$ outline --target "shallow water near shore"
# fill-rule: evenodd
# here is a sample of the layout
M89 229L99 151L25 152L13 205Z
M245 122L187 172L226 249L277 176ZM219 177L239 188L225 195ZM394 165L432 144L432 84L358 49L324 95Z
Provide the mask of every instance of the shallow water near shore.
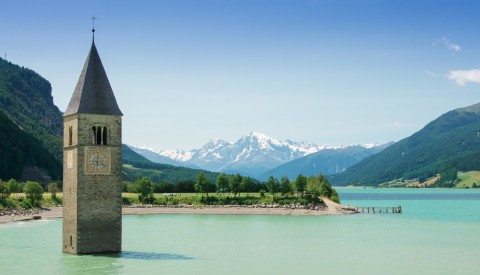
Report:
M0 274L133 274L226 274L303 274L307 273L366 274L478 274L480 250L480 190L396 189L362 189L338 188L343 204L359 206L402 206L403 214L365 214L338 216L252 216L222 215L148 215L123 217L123 252L117 255L99 256L74 256L61 253L61 219L0 224Z

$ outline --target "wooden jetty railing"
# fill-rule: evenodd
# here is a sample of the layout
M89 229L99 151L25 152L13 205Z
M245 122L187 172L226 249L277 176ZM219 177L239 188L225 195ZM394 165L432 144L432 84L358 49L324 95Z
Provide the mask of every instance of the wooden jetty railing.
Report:
M402 208L401 206L391 207L374 207L354 206L349 206L349 208L352 208L356 210L361 213L384 213L389 214L387 213L397 214L401 214L402 212Z

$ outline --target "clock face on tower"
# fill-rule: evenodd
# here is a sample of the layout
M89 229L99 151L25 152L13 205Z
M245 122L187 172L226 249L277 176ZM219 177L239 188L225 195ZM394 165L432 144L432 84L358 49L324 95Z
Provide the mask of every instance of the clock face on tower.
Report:
M86 174L110 174L110 154L109 150L101 150L97 149L93 150L88 150L87 148L86 155L86 167L85 165Z
M94 152L89 156L88 163L90 167L94 170L102 170L106 165L106 157L103 153L99 152Z

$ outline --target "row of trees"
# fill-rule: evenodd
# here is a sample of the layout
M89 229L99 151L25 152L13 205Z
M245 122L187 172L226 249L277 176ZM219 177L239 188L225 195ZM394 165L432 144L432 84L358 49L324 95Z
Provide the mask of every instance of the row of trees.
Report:
M262 183L249 177L244 177L238 174L232 175L221 174L216 178L220 177L221 187L220 193L230 193L233 189L237 195L240 192L258 192L263 189L265 189L264 183ZM197 180L191 180L177 181L176 183L162 182L153 182L151 178L149 177L152 187L154 193L193 193L197 192L195 185L197 184ZM201 185L204 194L217 192L217 186L216 181L212 181L211 177L206 173L197 173L197 179L201 174L204 179ZM123 184L123 192L138 193L136 182L129 182L125 181ZM231 185L230 184L230 180L234 180Z
M207 194L214 191L223 195L226 193L232 193L235 197L241 192L258 192L265 188L263 184L247 176L242 176L238 173L234 175L227 175L224 173L219 174L216 179L215 184L211 183L207 176L202 172L198 174L195 185L195 191L202 194L205 193Z
M40 183L28 181L24 183L19 183L13 179L6 181L7 182L0 180L0 206L8 206L7 200L12 193L21 192L25 193L26 200L22 200L22 206L26 208L35 207L39 207L43 198L44 188ZM51 198L56 200L57 184L55 183L49 183L48 186L48 190L51 194Z
M323 175L308 177L301 175L299 175L292 183L289 178L285 176L279 180L271 175L265 183L259 183L261 187L265 187L274 198L280 193L282 197L294 195L298 197L305 197L311 200L315 200L322 196L330 198L334 201L339 202L338 193L331 186L328 180ZM217 177L215 184L217 193L224 194L228 192L236 196L241 192L251 192L260 191L264 189L256 190L257 182L249 177L243 177L239 174L228 176L223 173ZM208 178L204 173L200 173L197 177L195 185L195 192L208 195L211 184Z
M283 177L279 179L271 177L264 183L259 182L247 176L242 176L238 174L233 175L219 174L214 185L205 173L201 172L197 176L195 183L193 184L194 192L199 193L203 198L204 194L208 199L208 194L215 191L222 196L228 193L236 197L242 192L248 193L251 192L259 192L263 195L267 189L274 199L279 196L283 198L290 197L303 198L310 202L317 202L320 197L327 197L339 203L338 193L332 187L329 182L323 175L308 177L300 175L293 181L290 181L288 177ZM156 184L151 182L148 177L141 177L133 183L127 183L127 188L131 192L139 193L139 201L143 203L153 203L155 199L153 194L159 186L165 186L165 183ZM163 190L163 193L169 193L168 190Z
M279 193L283 196L291 195L295 194L296 196L305 197L312 199L315 199L321 197L327 197L337 202L339 202L338 194L335 189L334 190L326 177L322 175L316 176L307 177L302 175L298 175L296 179L292 183L288 177L283 177L279 180L271 176L269 178L266 183L266 188L267 186L269 192L274 196Z

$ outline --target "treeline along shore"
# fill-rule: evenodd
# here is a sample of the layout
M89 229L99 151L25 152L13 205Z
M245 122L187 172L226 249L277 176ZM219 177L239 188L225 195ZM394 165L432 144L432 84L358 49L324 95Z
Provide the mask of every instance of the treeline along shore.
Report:
M196 193L154 193L153 183L147 177L142 177L133 183L128 183L127 188L134 192L126 192L122 194L124 209L124 214L248 214L271 215L314 215L347 214L355 213L355 210L340 205L337 192L333 189L326 178L322 176L310 177L299 176L293 183L282 177L281 181L271 177L264 186L268 191L262 189L258 192L240 192L245 178L238 175L228 176L220 174L216 181L216 193L208 193L209 182L204 173L200 173L194 185ZM0 181L0 222L6 222L32 219L36 216L43 218L61 217L61 208L63 197L56 183L44 185L34 182L19 183L14 180ZM239 187L235 188L237 182ZM23 192L19 193L20 188Z
M359 212L354 209L338 204L323 197L321 205L313 206L268 204L252 205L158 205L148 205L140 204L124 205L122 212L123 215L140 215L163 214L191 214L214 215L289 215L306 216L341 215L354 214ZM17 208L8 210L0 210L0 224L14 222L19 222L43 219L62 218L63 214L63 207L43 207L30 209Z

